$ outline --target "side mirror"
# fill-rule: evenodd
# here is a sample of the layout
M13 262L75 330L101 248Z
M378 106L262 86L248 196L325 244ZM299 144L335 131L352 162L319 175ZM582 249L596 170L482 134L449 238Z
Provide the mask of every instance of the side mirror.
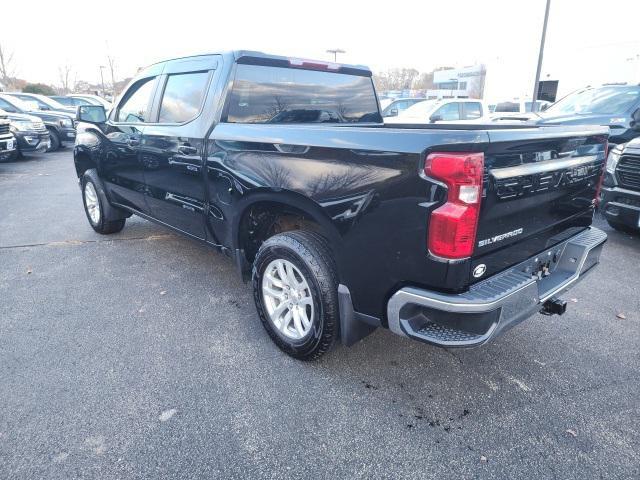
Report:
M389 116L397 116L398 114L398 112L397 108L392 108L389 113Z
M442 121L443 120L441 115L439 115L433 114L429 119L431 123L434 123L438 121Z
M101 105L82 105L77 107L76 114L76 121L97 124L106 122L107 118L105 108Z

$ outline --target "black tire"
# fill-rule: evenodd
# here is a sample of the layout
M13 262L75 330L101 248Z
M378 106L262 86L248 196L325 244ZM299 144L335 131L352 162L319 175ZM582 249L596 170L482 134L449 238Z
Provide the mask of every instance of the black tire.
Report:
M275 235L266 240L261 246L253 263L252 281L255 303L261 322L275 344L284 352L297 359L306 361L317 359L330 350L334 344L338 335L339 326L338 287L338 274L327 241L318 233L307 231L292 231ZM265 271L271 262L279 259L286 260L294 265L308 283L313 303L313 315L309 332L302 339L294 340L286 337L276 328L269 315L262 290L262 284Z
M48 129L50 140L50 144L49 148L45 151L50 152L56 151L60 148L61 144L59 136L57 132L53 129Z
M87 218L91 226L97 233L104 234L110 234L119 232L124 228L126 219L122 218L114 219L109 218L108 212L114 209L109 204L109 203L101 183L97 177L96 169L86 170L82 177L81 183L83 204ZM97 205L99 210L99 214L97 219L90 213L87 200L87 196L91 190L88 184L91 184L96 195Z

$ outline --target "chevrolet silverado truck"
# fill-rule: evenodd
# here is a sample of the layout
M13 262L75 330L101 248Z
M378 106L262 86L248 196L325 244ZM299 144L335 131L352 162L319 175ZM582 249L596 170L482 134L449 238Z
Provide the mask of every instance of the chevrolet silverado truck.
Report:
M640 138L636 138L625 144L619 145L610 151L607 162L605 176L602 188L601 211L610 226L618 230L639 233L640 229Z
M215 248L231 258L245 281L251 280L258 316L276 346L297 359L311 360L325 354L337 340L348 346L380 327L421 342L444 347L478 347L535 313L562 314L567 304L559 296L597 266L606 234L591 226L606 156L608 132L607 127L455 124L384 124L369 68L297 59L244 51L172 59L146 67L132 80L108 116L101 106L78 106L78 132L73 156L88 222L97 233L110 234L120 231L133 213Z

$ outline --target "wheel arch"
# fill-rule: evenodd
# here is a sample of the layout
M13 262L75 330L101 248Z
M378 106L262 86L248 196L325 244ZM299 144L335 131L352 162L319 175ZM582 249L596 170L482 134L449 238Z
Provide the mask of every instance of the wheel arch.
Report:
M299 193L286 190L275 191L270 189L261 189L249 194L236 205L238 213L233 220L232 235L233 246L236 256L241 255L239 265L245 264L241 269L243 274L250 268L257 249L262 242L274 234L283 231L299 229L311 229L323 235L327 240L335 256L339 254L342 241L342 236L329 216L317 202ZM295 228L295 222L283 225L284 230L272 231L273 224L284 218L290 218L301 222L301 228ZM253 248L249 247L253 240Z

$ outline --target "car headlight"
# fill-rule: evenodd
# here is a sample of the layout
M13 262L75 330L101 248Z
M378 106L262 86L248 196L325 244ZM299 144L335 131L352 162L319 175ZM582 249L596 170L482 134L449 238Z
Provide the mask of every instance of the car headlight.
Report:
M616 167L620 158L620 150L614 149L609 153L606 164L606 171L613 175L615 172Z
M72 120L68 118L64 118L59 121L60 126L66 128L72 128L73 126L73 122Z
M10 125L11 127L17 131L22 131L33 130L35 127L32 121L12 121Z

